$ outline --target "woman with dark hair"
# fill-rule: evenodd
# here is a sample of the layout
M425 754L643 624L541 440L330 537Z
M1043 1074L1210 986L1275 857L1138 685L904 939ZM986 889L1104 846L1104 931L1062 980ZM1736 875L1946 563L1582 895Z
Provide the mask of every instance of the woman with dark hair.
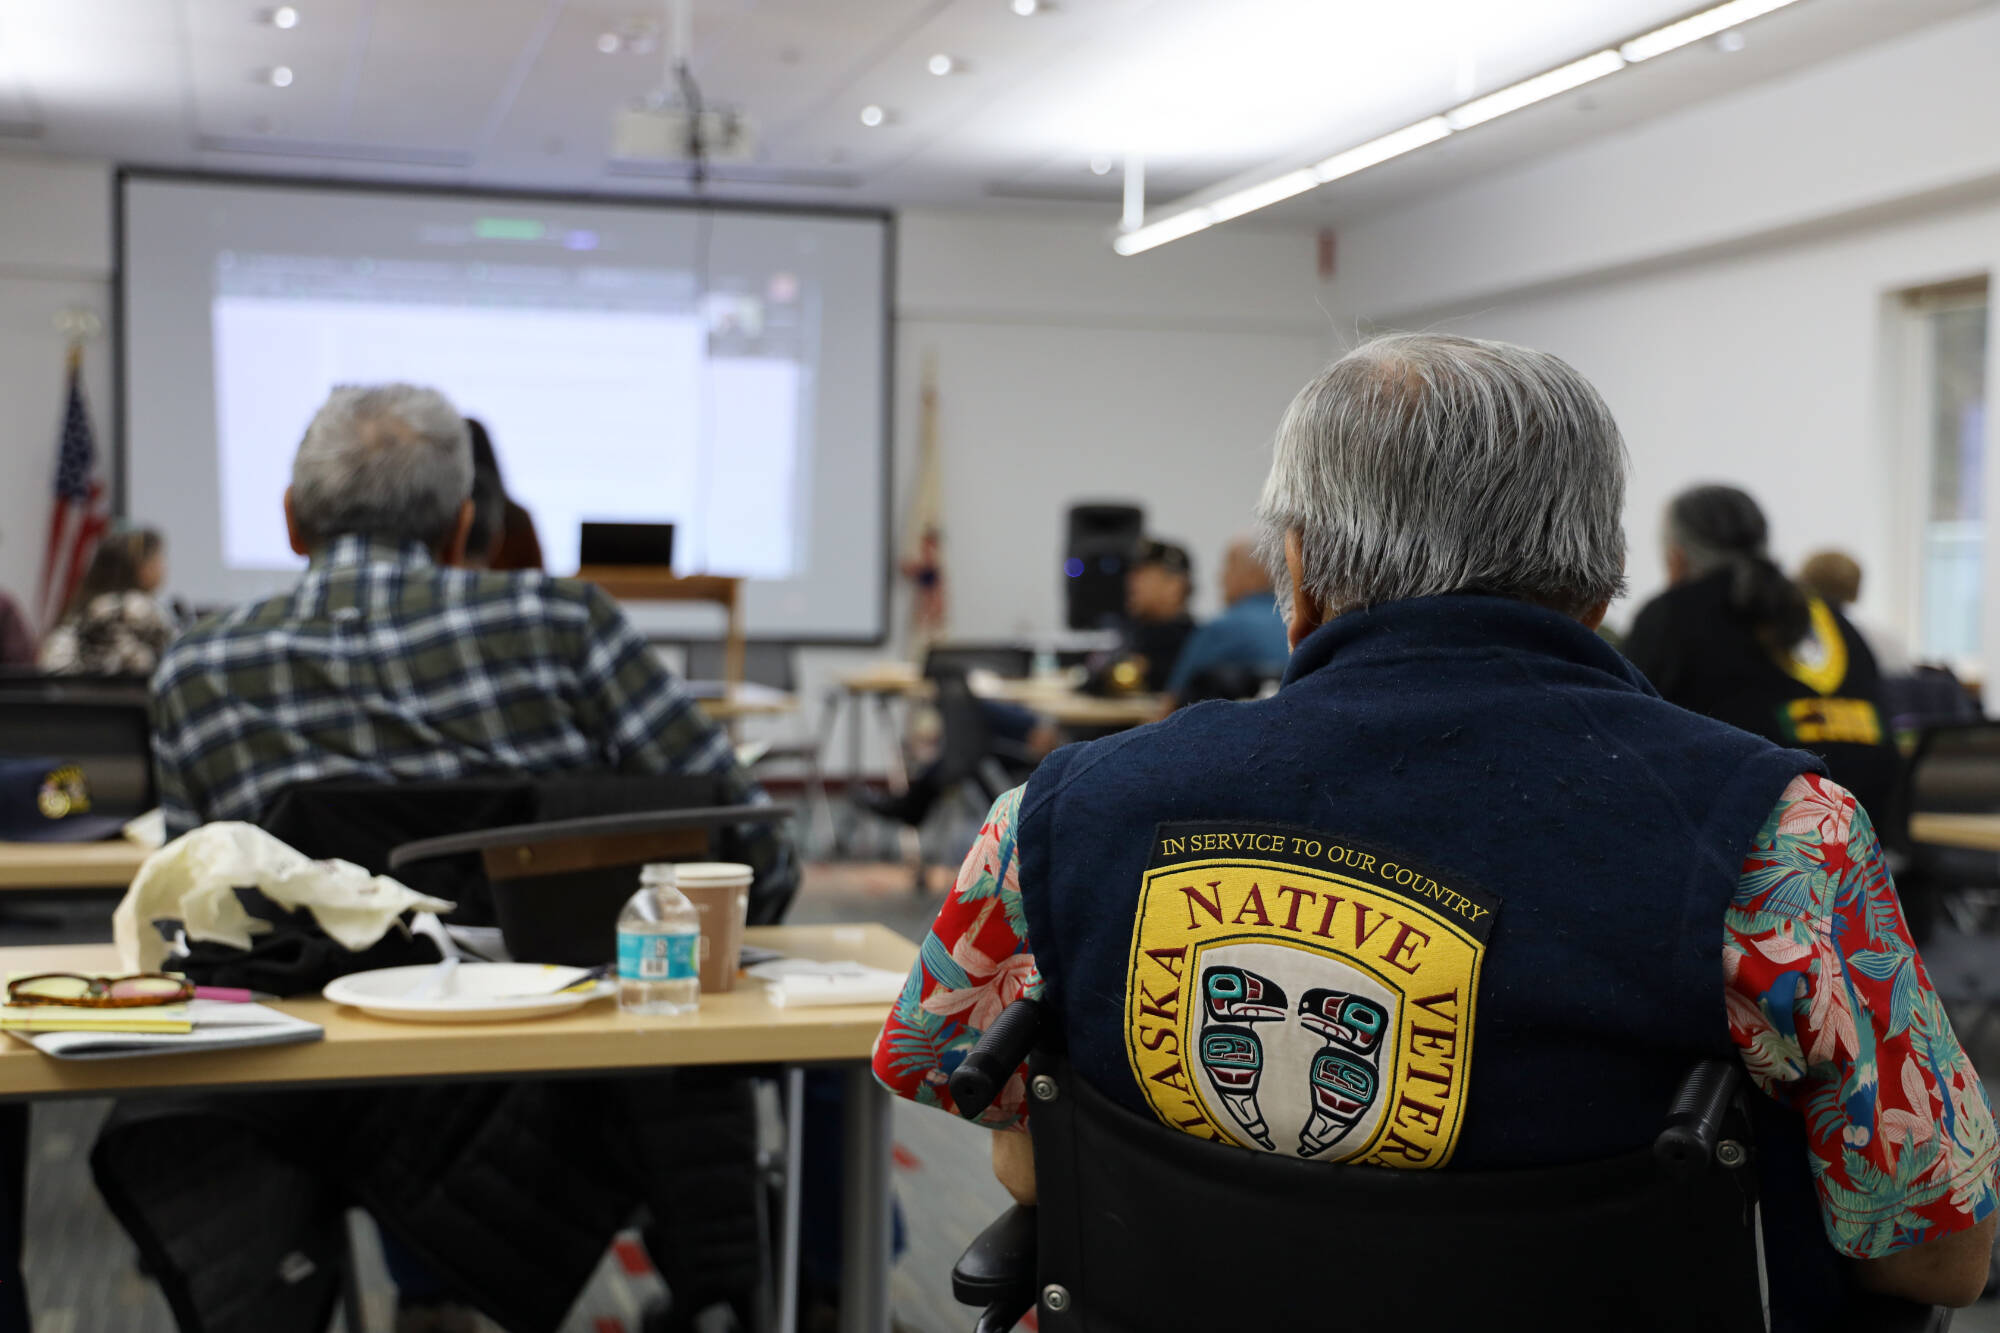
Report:
M173 622L154 597L165 578L164 541L155 529L132 529L104 536L61 618L42 643L38 666L49 674L113 676L149 676L175 632Z
M1834 779L1854 793L1887 837L1895 834L1898 758L1883 718L1878 667L1865 639L1828 602L1801 589L1773 562L1768 551L1768 523L1755 500L1737 487L1705 484L1683 492L1668 505L1665 524L1669 588L1640 609L1623 650L1666 700L1788 746L1810 750L1824 758Z
M471 438L476 479L483 474L490 477L490 486L497 490L504 507L485 567L495 570L543 570L544 558L532 517L506 490L490 435L481 421L468 417L466 422Z

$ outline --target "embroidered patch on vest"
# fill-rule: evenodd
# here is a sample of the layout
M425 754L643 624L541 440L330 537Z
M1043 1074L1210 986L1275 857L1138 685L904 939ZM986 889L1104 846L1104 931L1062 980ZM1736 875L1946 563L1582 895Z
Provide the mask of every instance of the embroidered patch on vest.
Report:
M1134 1078L1162 1122L1200 1136L1309 1160L1430 1169L1445 1164L1456 1145L1466 1102L1481 961L1499 900L1466 883L1442 881L1408 859L1297 828L1255 824L1179 823L1160 825L1138 902L1126 988L1125 1043Z

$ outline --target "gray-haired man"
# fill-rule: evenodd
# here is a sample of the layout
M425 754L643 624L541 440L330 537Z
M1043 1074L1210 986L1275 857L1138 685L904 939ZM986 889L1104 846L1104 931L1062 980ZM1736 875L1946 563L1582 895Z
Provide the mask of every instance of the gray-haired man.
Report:
M284 505L293 548L312 562L294 590L227 612L192 629L170 649L153 680L160 787L170 835L214 819L257 820L278 793L298 783L337 777L407 780L579 771L716 774L732 800L758 800L758 787L736 762L731 745L608 597L593 586L531 572L499 573L461 568L472 518L473 467L467 426L451 403L433 389L393 385L337 388L313 420L297 453ZM790 851L780 836L746 832L757 876L753 917L780 907L796 882Z
M1509 1169L1605 1158L1644 1147L1658 1132L1677 1081L1698 1059L1739 1056L1769 1100L1760 1129L1763 1229L1775 1330L1828 1329L1856 1285L1924 1301L1969 1304L1984 1283L2000 1147L1982 1089L1920 969L1868 818L1812 758L1666 704L1593 630L1622 584L1624 445L1604 401L1574 369L1552 356L1504 344L1428 335L1385 338L1357 348L1300 391L1281 425L1259 516L1294 649L1283 688L1269 700L1188 707L1157 726L1057 752L994 808L876 1049L877 1077L915 1101L950 1106L948 1074L1008 1000L1042 997L1077 1074L1132 1112L1195 1136L1297 1160L1371 1167ZM995 1165L1019 1196L1033 1191L1020 1135L998 1135ZM1018 1078L982 1119L1005 1130L1029 1118ZM1472 1302L1491 1303L1490 1275L1464 1254L1454 1283ZM1561 1313L1480 1306L1509 1326Z
M613 603L595 587L534 572L499 573L460 567L473 517L474 469L467 426L453 405L433 389L390 385L336 388L305 432L284 503L293 549L311 561L295 589L210 619L181 637L152 680L160 790L171 835L211 819L257 820L280 791L300 783L336 777L407 780L579 771L715 775L732 803L763 798L726 739ZM477 1322L400 1244L388 1247L403 1301L398 1329L455 1330ZM752 919L775 919L797 883L789 844L768 828L741 834L757 876L752 892Z

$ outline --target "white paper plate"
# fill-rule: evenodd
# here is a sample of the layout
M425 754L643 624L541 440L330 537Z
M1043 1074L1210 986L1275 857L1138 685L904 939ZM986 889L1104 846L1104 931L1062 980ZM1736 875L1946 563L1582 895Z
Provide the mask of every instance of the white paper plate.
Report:
M541 964L463 962L437 987L437 965L416 965L361 972L336 979L322 991L327 1000L358 1008L372 1016L411 1022L464 1023L518 1020L566 1012L614 993L615 984L604 978L589 988L556 993L566 980L573 982L585 975L585 969Z

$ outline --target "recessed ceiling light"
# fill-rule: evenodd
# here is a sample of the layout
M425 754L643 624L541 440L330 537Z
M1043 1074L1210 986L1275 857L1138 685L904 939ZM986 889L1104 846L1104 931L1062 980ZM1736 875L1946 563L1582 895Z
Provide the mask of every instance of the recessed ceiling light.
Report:
M1713 39L1715 47L1720 51L1726 53L1734 53L1743 50L1748 40L1740 30L1730 29L1717 34Z
M289 66L279 65L270 69L267 76L270 85L279 88L288 88L294 83L294 72Z
M864 126L872 128L882 126L887 118L887 114L881 106L872 104L862 108L859 114L860 121Z
M1092 173L1099 176L1108 175L1113 169L1115 164L1110 156L1101 154L1090 158L1089 168Z
M1012 11L1017 15L1024 17L1031 17L1040 11L1042 7L1040 0L1011 0Z
M599 52L607 55L616 54L620 49L622 41L618 33L608 31L601 34L596 40L596 47Z
M296 7L288 5L278 7L271 11L270 21L273 26L283 30L291 30L299 24L300 14Z
M936 76L946 76L954 72L958 67L957 63L951 55L943 53L938 53L930 56L927 62L927 68L930 73Z

